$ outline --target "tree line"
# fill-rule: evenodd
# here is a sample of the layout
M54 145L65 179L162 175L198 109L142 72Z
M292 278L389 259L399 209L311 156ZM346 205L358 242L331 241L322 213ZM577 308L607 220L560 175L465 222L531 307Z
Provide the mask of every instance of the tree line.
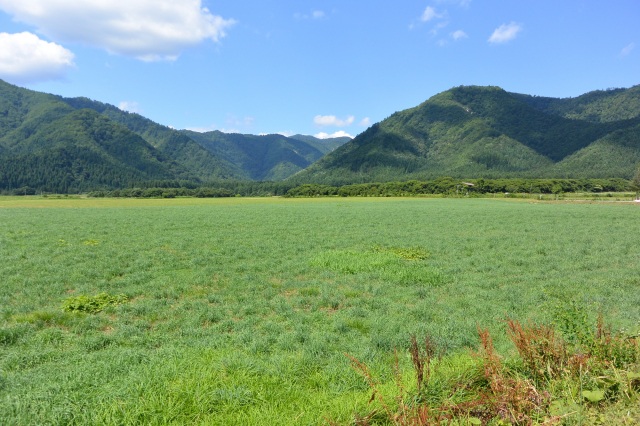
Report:
M110 190L97 190L86 193L89 197L142 198L164 198L187 197L211 198L240 196L247 197L253 196L316 197L330 196L351 197L387 197L431 195L460 196L479 196L485 194L537 194L594 193L636 191L640 190L640 176L631 181L619 178L601 179L478 179L461 180L448 177L442 177L434 180L417 180L352 184L337 186L321 184L297 184L285 182L224 181L199 184L190 181L160 180L145 182L130 188ZM13 195L31 195L37 193L29 187L14 190Z
M134 187L121 189L107 190L97 190L86 193L90 197L140 198L164 198L187 197L207 198L230 197L238 196L251 197L283 196L296 185L291 183L266 181L262 182L250 181L224 181L201 183L197 183L190 181L159 180L140 183Z
M448 177L444 177L433 180L423 181L416 180L374 183L367 183L336 186L317 184L303 184L289 190L285 195L291 197L342 196L408 196L441 194L448 195L472 195L505 193L510 194L528 193L533 194L555 194L585 192L595 193L608 192L621 192L635 190L632 182L621 178L601 179L479 179L461 180Z

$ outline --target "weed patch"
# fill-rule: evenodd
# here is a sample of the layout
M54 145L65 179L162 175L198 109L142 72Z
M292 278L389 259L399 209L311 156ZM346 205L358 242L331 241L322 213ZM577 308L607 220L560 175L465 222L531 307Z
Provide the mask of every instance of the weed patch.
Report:
M94 314L102 311L107 307L120 305L125 303L128 301L128 297L124 294L112 295L105 293L101 293L94 296L81 295L68 298L63 301L62 309L66 312L80 312Z
M552 326L532 324L524 325L514 319L506 319L508 335L517 349L520 359L506 363L496 350L489 330L478 328L479 350L470 356L476 360L468 374L463 374L457 378L448 371L439 371L439 364L435 357L436 349L432 339L425 338L423 346L419 346L415 336L411 337L408 351L413 372L414 386L410 385L401 369L397 350L393 367L393 381L395 390L390 396L381 380L377 379L366 364L347 354L353 369L363 377L372 391L369 403L378 405L366 415L356 415L355 425L385 424L404 425L472 424L511 424L515 425L558 424L572 417L577 421L602 417L602 413L618 412L623 407L628 407L627 416L638 411L634 409L640 401L640 362L637 339L603 333L604 326L600 318L592 341L597 342L587 354L571 352ZM616 356L621 345L625 345L626 363L620 364ZM568 395L562 390L579 389L579 395L575 399L575 392ZM517 368L518 363L524 364L524 370Z

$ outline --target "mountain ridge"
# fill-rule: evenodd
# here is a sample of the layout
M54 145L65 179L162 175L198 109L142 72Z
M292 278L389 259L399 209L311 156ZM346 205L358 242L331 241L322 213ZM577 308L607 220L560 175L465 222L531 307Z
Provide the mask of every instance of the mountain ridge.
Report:
M53 192L114 189L153 182L174 185L189 181L191 185L230 181L285 181L291 183L341 184L419 179L426 180L446 176L458 178L630 178L640 163L640 85L625 89L598 90L573 98L550 98L508 92L498 86L459 86L434 95L417 106L394 113L353 138L320 139L303 135L246 135L215 131L202 133L169 128L135 113L125 112L114 106L82 97L66 98L22 88L0 81L0 191L25 186Z
M333 148L347 140L341 139L336 140L332 139L323 140L310 136L296 135L289 137L280 134L254 135L231 133L224 133L219 131L203 132L196 132L185 130L181 131L197 142L214 155L234 163L243 171L245 180L282 180L307 167Z
M618 120L589 120L565 117L547 112L552 101L537 103L494 86L459 86L433 96L418 106L394 113L386 119L372 126L349 142L290 179L299 182L339 184L408 179L429 179L445 176L464 178L529 177L631 177L640 161L640 101L632 112L625 110L625 115ZM593 156L586 155L591 151L607 157L605 163L613 166L590 171L587 165L593 165ZM608 92L609 99L630 94L634 101L640 94L639 85L628 89ZM606 141L617 148L615 152L605 153ZM581 104L584 109L590 105L585 100L591 95L585 94ZM600 102L605 96L601 95L596 99ZM608 110L607 117L614 115ZM565 101L557 99L558 105ZM582 156L577 153L586 150Z

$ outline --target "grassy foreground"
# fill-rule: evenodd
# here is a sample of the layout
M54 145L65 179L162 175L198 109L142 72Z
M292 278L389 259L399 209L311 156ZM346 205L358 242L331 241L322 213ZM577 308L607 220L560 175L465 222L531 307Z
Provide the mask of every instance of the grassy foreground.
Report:
M507 364L518 355L508 336L506 319L557 325L568 340L580 337L575 327L594 327L599 313L617 330L636 335L640 324L640 206L633 204L575 204L476 199L177 199L165 200L20 198L0 198L0 424L308 424L368 422L393 422L387 417L367 414L385 412L378 399L370 404L372 378L379 393L394 405L399 385L416 388L409 347L410 336L429 336L431 344L445 356L434 363L433 380L454 376L472 382L491 356L479 342L478 328L487 331ZM571 424L587 423L601 412L603 400L585 401L580 389L562 388L555 401L560 421ZM605 414L621 422L638 415L619 397ZM620 369L630 400L635 403L632 369ZM469 348L486 355L473 356ZM469 414L463 421L479 420Z

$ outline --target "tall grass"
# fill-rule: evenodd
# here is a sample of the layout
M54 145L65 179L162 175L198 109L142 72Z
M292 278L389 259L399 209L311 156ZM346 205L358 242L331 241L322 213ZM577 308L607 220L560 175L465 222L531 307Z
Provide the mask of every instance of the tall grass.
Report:
M182 199L160 200L51 199L35 198L0 200L0 424L137 424L141 423L266 424L319 424L330 420L347 424L368 408L369 387L351 367L346 352L366 364L384 388L396 382L388 367L395 349L405 347L410 335L427 335L446 357L439 362L454 374L465 361L455 357L477 346L477 325L488 328L497 351L513 350L502 318L562 324L568 329L584 315L592 323L600 311L615 329L637 330L640 311L637 205L567 204L471 199ZM124 303L107 304L98 312L66 312L64 305L83 298L117 298ZM400 367L412 363L408 355L399 359Z

